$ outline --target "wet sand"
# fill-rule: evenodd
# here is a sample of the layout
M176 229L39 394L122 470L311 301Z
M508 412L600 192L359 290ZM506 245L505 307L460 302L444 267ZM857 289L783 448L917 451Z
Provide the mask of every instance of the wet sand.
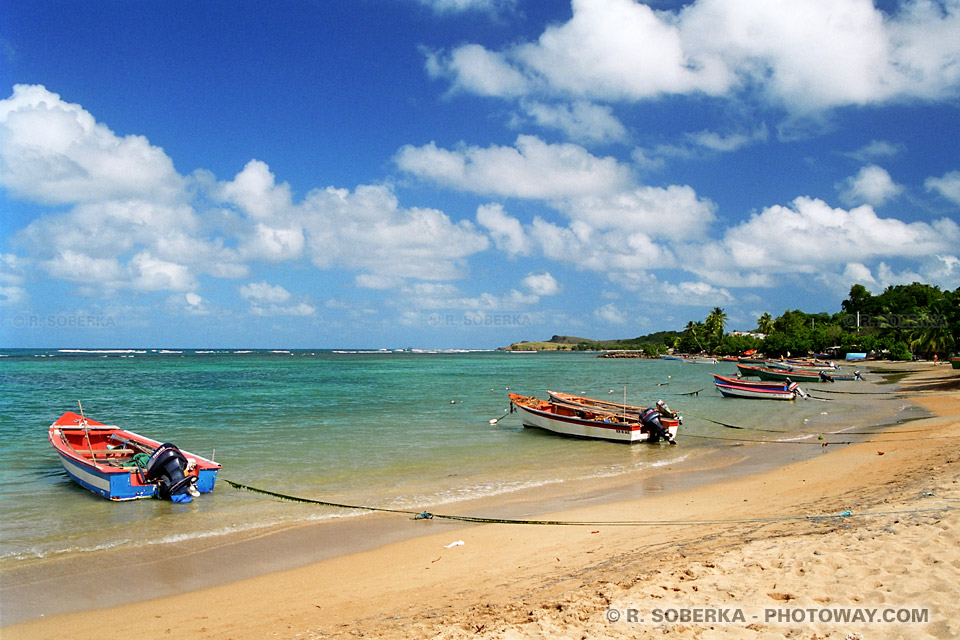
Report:
M200 541L185 549L167 549L161 562L155 550L97 553L3 572L3 638L103 637L102 616L131 622L138 634L220 638L423 637L639 637L668 634L672 637L848 637L956 637L960 633L956 586L960 568L957 512L943 509L959 506L957 444L960 435L960 372L927 363L882 366L912 372L899 388L936 417L897 426L865 443L836 448L767 445L731 447L688 463L686 470L603 479L574 488L564 485L456 506L460 513L600 522L659 521L648 526L544 526L411 521L400 515L371 515L253 535ZM763 619L769 606L788 612L815 607L873 607L926 609L929 622L917 624L780 623ZM655 620L654 609L692 612L720 607L760 616L759 620L714 623ZM803 520L794 517L839 514L850 510L850 516Z

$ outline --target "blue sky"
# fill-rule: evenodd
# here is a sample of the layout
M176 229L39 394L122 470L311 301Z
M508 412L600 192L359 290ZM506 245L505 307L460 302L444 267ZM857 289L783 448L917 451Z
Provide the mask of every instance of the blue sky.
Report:
M4 2L0 11L0 344L9 347L493 347L559 333L597 338L632 337L702 319L715 305L726 309L732 329L753 329L758 315L793 309L834 312L855 282L874 290L918 280L954 290L960 282L960 1L768 0L635 1L631 0L329 0L314 2L66 2Z

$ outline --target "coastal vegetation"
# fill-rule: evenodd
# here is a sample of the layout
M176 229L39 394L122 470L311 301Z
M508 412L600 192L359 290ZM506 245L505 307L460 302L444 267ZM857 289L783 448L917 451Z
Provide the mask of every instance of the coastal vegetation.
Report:
M723 308L716 307L701 321L690 320L682 331L665 331L630 339L602 341L556 335L547 343L521 342L507 348L514 350L549 348L563 350L606 350L641 351L648 356L659 356L671 350L684 353L704 353L717 356L738 355L754 350L771 357L820 353L841 356L850 352L876 354L895 360L909 360L915 357L931 358L935 355L943 359L960 348L960 288L952 291L926 284L888 286L881 294L873 295L861 284L854 285L836 313L809 313L799 310L787 310L775 318L766 312L758 318L756 327L746 331L727 331L729 320Z

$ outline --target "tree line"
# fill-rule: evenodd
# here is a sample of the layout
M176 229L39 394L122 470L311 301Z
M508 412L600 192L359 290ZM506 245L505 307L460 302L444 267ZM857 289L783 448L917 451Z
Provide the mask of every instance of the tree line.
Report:
M907 285L888 286L880 295L873 295L861 284L854 285L837 313L808 313L798 310L788 310L775 319L768 312L758 318L756 329L749 334L737 335L724 332L729 322L723 308L716 307L701 321L690 321L671 346L680 352L719 355L738 355L753 349L771 357L835 351L839 356L849 352L879 353L891 359L907 360L917 357L930 358L934 355L945 358L960 347L960 288L952 291L917 282Z

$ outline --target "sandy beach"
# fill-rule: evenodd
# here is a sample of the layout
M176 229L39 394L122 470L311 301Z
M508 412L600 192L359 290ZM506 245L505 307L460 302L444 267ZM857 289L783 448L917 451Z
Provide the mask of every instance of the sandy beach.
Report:
M960 372L930 363L880 363L870 367L911 372L898 386L904 400L924 407L933 417L896 426L857 445L820 448L811 456L753 474L731 459L729 479L688 487L664 481L663 491L601 491L615 483L585 487L583 494L540 503L551 507L540 511L529 497L498 504L511 517L590 522L587 526L564 526L414 522L401 515L364 516L340 527L336 545L305 527L229 543L209 541L183 553L170 573L151 577L169 583L171 595L140 601L128 588L147 577L133 556L118 562L108 553L87 553L56 576L25 572L4 577L4 588L47 594L27 621L3 625L2 638L101 638L125 635L198 638L534 638L659 637L682 638L960 638L960 453ZM51 602L71 595L83 610L57 614ZM192 572L220 571L229 581L209 587ZM128 582L110 588L110 577L123 574ZM113 606L115 592L125 592L124 604ZM643 525L615 526L622 521L645 521Z

